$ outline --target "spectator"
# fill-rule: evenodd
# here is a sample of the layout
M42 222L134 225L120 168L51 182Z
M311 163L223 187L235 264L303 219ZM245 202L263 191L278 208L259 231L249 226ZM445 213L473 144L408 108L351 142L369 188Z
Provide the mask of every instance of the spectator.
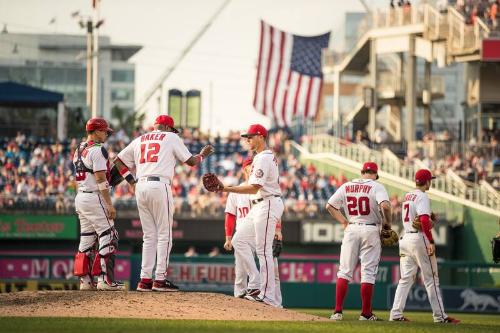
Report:
M388 138L388 134L383 126L379 128L377 128L374 133L374 141L379 144L387 142Z
M190 246L186 252L184 254L185 257L197 257L198 255L194 246Z

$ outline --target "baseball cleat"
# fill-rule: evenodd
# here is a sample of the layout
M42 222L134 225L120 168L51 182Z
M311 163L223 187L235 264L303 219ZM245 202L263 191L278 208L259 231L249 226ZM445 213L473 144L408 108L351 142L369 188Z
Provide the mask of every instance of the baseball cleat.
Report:
M242 299L247 295L247 292L245 292L240 294L234 297Z
M179 291L179 287L174 284L170 281L165 279L166 280L156 280L153 282L152 289L153 291L166 292L174 292Z
M372 314L371 315L367 317L363 315L360 315L359 320L362 321L382 321L382 319L379 319L376 315Z
M80 280L80 286L79 290L84 291L95 291L96 289L96 284L92 281L84 281Z
M461 321L452 317L447 317L447 318L440 322L441 323L458 324L461 322Z
M246 294L245 292L245 297L246 295L253 296L258 296L260 294L260 290L258 289L247 289Z
M142 292L150 292L152 291L153 283L152 279L141 278L141 279L138 284L136 290Z
M247 295L246 294L245 299L252 301L259 302L263 303L264 302L262 298L261 298L257 295L253 296L251 295Z
M388 321L396 321L404 322L408 322L412 321L407 318L403 316L403 317L396 318L392 318Z
M121 282L119 282L115 281L111 283L107 283L106 281L99 281L97 285L97 290L106 291L124 291L125 289L125 285Z
M343 314L341 312L337 312L333 314L332 314L330 318L330 320L337 321L342 321L343 319Z

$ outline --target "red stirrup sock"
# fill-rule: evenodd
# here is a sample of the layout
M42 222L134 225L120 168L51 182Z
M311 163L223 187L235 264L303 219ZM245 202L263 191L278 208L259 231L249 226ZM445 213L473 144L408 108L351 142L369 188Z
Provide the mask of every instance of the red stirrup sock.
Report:
M362 283L361 286L362 309L362 315L366 317L368 317L372 315L372 303L373 289L374 285L370 283Z
M348 290L348 280L342 278L338 278L337 280L336 289L336 299L335 312L342 312L343 308L344 300Z

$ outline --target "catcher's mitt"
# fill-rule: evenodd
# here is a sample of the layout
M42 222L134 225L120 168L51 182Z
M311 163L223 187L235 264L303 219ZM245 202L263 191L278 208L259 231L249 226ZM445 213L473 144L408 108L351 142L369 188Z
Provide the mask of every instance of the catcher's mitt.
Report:
M399 238L398 234L393 230L391 229L382 229L380 236L382 246L394 246L398 244Z
M110 170L110 180L109 182L110 186L115 187L119 185L124 179L119 172L117 167L115 166L117 165L113 165Z
M215 174L211 173L208 173L203 175L202 180L204 186L207 191L212 192L221 192L224 187L222 183Z
M492 252L493 260L495 263L499 263L500 261L500 237L496 237L491 240L492 247Z
M282 241L277 239L278 238L274 238L273 243L273 257L279 257L281 253L283 246L283 245Z

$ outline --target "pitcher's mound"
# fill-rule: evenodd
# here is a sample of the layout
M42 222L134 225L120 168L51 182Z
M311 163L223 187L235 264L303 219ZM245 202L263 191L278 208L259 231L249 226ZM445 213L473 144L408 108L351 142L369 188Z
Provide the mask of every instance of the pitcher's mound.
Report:
M320 317L297 312L285 309L279 309L264 304L236 298L221 294L211 293L183 292L170 292L166 293L152 292L142 293L138 292L46 291L26 291L0 294L0 312L2 316L79 317L143 318L148 319L197 319L210 320L289 321L317 321L326 319Z

